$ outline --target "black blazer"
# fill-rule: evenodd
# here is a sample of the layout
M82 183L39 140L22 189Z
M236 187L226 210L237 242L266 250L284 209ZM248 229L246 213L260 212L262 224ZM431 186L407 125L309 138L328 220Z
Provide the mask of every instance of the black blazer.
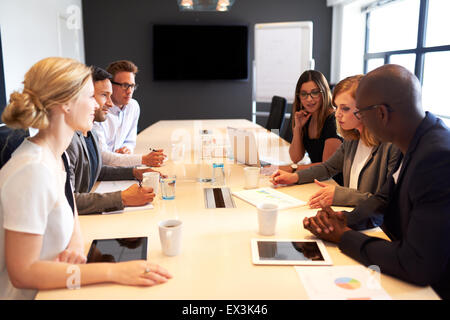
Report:
M383 229L392 241L371 237L355 231L344 232L338 247L348 255L366 265L378 265L382 272L418 285L431 285L442 298L450 300L450 130L432 114L428 112L418 128L403 159L399 159L397 167L402 166L397 182L390 178L379 193L365 201L351 213L347 214L348 226L357 229L370 224L368 221L377 215L384 217Z

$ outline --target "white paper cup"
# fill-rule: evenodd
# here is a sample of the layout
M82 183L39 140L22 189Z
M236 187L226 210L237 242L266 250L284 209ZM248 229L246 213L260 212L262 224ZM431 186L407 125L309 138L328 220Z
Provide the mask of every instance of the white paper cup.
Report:
M160 175L158 172L147 172L143 173L143 178L142 185L146 187L152 187L153 189L153 193L157 194L158 190Z
M182 228L182 221L174 219L170 220L164 220L159 223L159 232L162 251L165 255L170 256L175 256L180 254L181 250Z
M244 187L245 189L249 189L258 188L259 184L259 180L260 168L258 167L245 167L244 170L245 182Z
M276 226L278 211L278 205L270 203L262 203L257 206L258 222L259 230L259 234L266 236L270 236L275 234Z

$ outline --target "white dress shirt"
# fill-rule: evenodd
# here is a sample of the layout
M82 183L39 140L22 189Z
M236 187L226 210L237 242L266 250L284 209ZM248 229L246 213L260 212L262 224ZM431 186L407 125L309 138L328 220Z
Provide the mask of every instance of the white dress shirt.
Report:
M364 166L372 151L373 147L370 147L366 145L360 140L359 141L358 146L352 163L350 175L350 179L349 188L356 189L358 189L358 186L359 176Z
M398 179L400 171L401 171L403 163L403 159L399 167L395 173L394 172L392 176L393 178L396 185L398 180Z
M138 102L132 98L129 103L122 108L122 109L115 105L109 109L105 122L94 122L93 130L96 131L99 141L102 150L112 152L125 146L132 152L133 152L136 145L137 130L137 126L140 113L140 108Z
M137 166L142 165L142 154L122 154L109 151L105 150L101 150L102 162L104 165L113 166Z

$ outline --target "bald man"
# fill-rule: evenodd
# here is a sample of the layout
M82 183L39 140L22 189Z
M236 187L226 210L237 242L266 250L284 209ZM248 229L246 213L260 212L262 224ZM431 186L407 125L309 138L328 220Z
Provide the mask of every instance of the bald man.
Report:
M356 95L358 110L356 114L375 136L383 142L393 142L403 153L392 176L379 193L365 201L352 212L335 212L330 208L323 208L315 217L303 219L304 227L320 238L339 244L340 250L354 259L366 265L378 265L382 272L421 286L430 285L443 299L450 299L450 131L440 119L422 109L420 84L416 77L406 69L397 65L385 65L365 75L359 86ZM370 227L381 217L382 228L392 241L367 236L356 231Z

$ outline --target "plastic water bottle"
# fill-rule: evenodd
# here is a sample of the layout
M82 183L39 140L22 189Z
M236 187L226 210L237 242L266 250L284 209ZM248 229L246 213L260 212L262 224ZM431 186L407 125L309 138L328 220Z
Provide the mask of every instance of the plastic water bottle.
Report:
M210 131L206 130L202 130L201 133L201 143L202 151L201 156L202 160L211 160L212 156L213 144L213 137Z
M225 185L225 181L224 164L222 163L213 163L213 171L212 184L215 186L220 186Z

